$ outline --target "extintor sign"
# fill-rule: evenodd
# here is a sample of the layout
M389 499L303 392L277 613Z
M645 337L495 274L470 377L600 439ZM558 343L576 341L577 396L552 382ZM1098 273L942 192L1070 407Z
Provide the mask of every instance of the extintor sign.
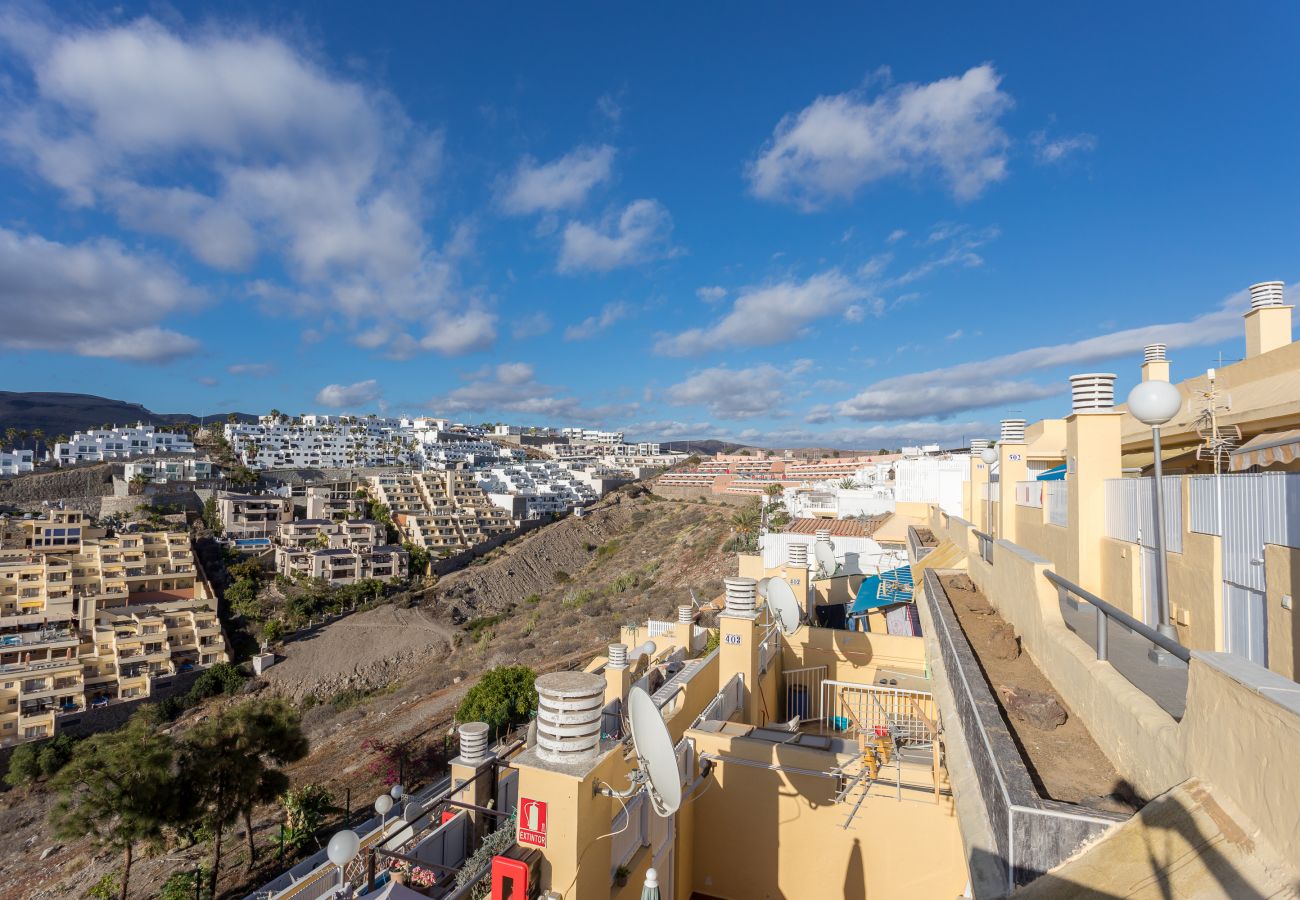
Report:
M519 834L518 841L521 845L525 844L545 848L546 844L547 816L547 806L545 802L522 798L519 802L520 817L519 822Z

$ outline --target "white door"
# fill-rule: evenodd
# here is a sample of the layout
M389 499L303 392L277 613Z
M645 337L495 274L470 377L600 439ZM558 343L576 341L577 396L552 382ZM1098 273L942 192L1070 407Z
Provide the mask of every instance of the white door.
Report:
M1225 627L1226 650L1267 668L1267 655L1266 608L1265 593L1225 582L1224 587Z
M1157 581L1157 554L1154 548L1140 546L1140 573L1142 592L1142 622L1156 628L1159 624Z

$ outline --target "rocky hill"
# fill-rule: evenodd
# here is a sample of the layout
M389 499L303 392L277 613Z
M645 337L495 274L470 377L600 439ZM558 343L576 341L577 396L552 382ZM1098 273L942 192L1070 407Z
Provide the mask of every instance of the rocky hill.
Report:
M187 424L201 422L200 417L189 413L155 413L142 405L88 394L48 392L16 392L0 391L0 433L11 427L26 431L41 429L49 436L97 427L104 424L125 425L139 422L158 425ZM240 421L256 421L256 416L244 413L235 413ZM207 417L225 419L226 413L214 414Z

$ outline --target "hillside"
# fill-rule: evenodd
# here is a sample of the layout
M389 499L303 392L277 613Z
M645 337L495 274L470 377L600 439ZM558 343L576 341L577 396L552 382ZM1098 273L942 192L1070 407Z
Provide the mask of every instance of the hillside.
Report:
M416 606L387 605L341 619L282 647L282 661L248 686L250 692L276 692L297 700L313 747L308 758L287 768L295 785L315 782L327 786L340 803L350 789L353 809L364 808L381 789L376 770L384 746L403 745L409 754L408 787L424 785L442 763L445 737L460 699L481 673L497 664L524 663L541 672L582 664L616 638L621 624L650 618L673 619L677 603L688 602L692 586L704 598L718 595L724 576L735 572L736 558L720 549L730 535L730 508L658 499L632 485L604 498L581 519L570 516L493 551L484 560L421 591ZM0 896L83 896L87 886L120 864L117 855L91 855L84 843L53 840L44 821L53 798L47 792L22 789L0 793ZM242 826L227 831L222 898L240 898L279 872L274 850L283 813L271 804L254 816L254 831L262 856L258 869L247 873ZM132 869L131 897L154 897L169 873L191 869L208 855L207 847L168 847L164 852L141 857ZM191 711L173 726L182 730L206 714L202 707Z
M41 429L49 436L97 427L104 424L125 425L141 422L158 425L187 424L201 422L200 417L189 413L155 413L142 405L88 394L48 392L16 392L0 391L0 432L11 427L26 431ZM235 413L240 421L256 421L256 416L244 413ZM207 416L224 419L225 413Z

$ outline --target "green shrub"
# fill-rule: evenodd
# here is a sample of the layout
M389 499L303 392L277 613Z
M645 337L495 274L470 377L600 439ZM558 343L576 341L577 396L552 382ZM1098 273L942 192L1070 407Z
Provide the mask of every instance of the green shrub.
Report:
M71 758L73 749L79 740L67 734L61 734L43 741L21 744L14 751L10 758L9 768L5 778L6 783L15 787L32 784L51 777L59 772Z
M194 900L199 897L203 900L209 900L211 894L207 887L208 878L206 870L200 867L196 870L173 873L164 884L158 896L158 900ZM199 887L196 893L196 880Z
M192 704L207 698L221 694L232 694L241 689L246 679L236 666L229 663L218 663L201 673L194 682L187 695Z
M116 873L108 873L101 877L89 890L87 896L93 900L116 900L120 894L120 890Z
M553 580L557 583L563 584L571 581L569 573L562 570L557 570L553 575Z
M601 546L597 549L596 554L598 560L603 560L611 556L619 550L622 546L621 540L615 539Z
M541 596L535 593L531 594L525 598L525 603L532 604L537 604L541 602Z
M531 668L521 665L512 665L492 668L469 690L457 710L457 721L462 723L476 721L486 722L496 734L527 721L537 709L537 694L534 684L536 676Z

